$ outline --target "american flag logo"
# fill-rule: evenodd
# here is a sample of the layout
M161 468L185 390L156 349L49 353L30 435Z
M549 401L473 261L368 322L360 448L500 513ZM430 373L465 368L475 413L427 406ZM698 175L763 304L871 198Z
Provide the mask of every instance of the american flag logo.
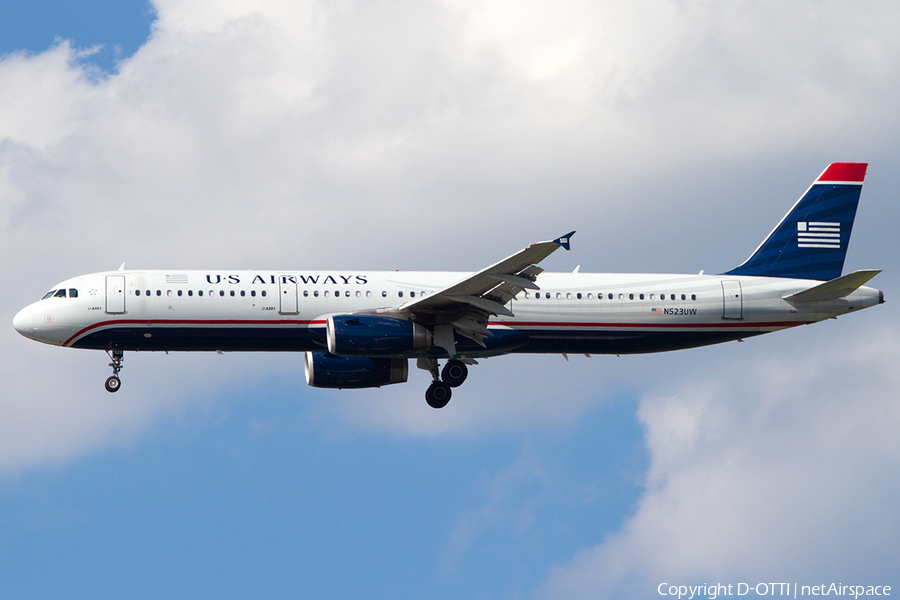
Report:
M651 308L650 310L651 314L659 315L662 314L662 310L659 308Z
M819 248L840 249L840 223L836 222L797 222L798 238L798 247L803 248Z

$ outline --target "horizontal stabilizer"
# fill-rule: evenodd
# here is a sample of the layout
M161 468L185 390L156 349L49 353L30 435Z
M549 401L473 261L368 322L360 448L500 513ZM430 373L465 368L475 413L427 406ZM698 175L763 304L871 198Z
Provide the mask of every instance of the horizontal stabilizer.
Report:
M785 297L784 299L791 302L820 302L840 299L846 297L880 273L882 270L859 270L847 275L834 279L800 292Z

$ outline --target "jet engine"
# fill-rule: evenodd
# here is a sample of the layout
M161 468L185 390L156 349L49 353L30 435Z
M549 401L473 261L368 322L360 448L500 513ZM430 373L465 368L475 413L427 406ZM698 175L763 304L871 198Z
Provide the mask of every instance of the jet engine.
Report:
M332 354L343 356L395 356L409 353L429 351L432 345L432 334L428 329L410 320L373 315L346 314L348 315L332 315L327 318L326 333L328 351Z
M408 376L408 361L404 359L393 359L373 357L344 357L322 352L307 352L305 359L305 372L307 382L311 387L337 389L355 389L377 387L397 383L406 383Z

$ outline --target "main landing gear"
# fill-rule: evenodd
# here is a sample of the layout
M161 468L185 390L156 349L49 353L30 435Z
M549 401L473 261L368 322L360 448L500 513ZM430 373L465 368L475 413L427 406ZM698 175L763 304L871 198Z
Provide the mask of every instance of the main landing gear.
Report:
M121 386L121 382L118 373L123 369L124 351L117 349L110 350L106 350L112 362L108 365L113 368L113 375L108 378L105 383L105 389L111 393L117 392Z
M447 405L452 395L452 389L459 386L467 379L468 371L465 363L456 359L449 360L438 376L438 360L433 358L419 358L417 367L430 371L434 380L427 390L425 395L426 401L431 408L440 409Z

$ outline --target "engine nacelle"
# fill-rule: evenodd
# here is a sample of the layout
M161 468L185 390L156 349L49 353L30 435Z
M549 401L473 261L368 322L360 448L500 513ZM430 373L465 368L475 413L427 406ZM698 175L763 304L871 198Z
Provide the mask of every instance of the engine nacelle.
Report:
M430 350L432 345L432 335L429 330L413 321L384 316L350 314L346 315L332 315L327 318L326 333L328 351L332 354L343 356L395 356L415 352L424 352Z
M307 382L311 387L337 389L355 389L377 387L398 383L406 383L408 376L408 361L404 359L396 359L364 357L343 357L321 352L307 352L305 359L305 372Z

